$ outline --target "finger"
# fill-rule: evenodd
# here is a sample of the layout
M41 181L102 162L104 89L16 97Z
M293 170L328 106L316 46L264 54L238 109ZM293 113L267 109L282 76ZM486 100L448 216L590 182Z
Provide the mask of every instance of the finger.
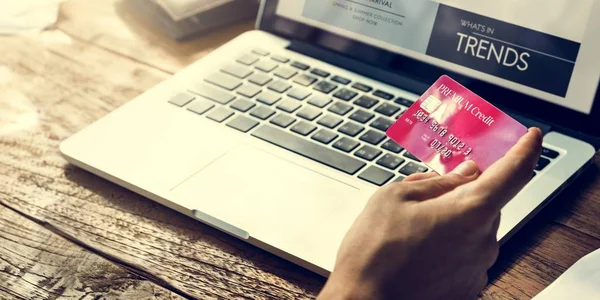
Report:
M479 169L473 161L467 161L462 163L452 172L442 176L434 176L430 178L411 182L402 182L401 187L405 189L405 195L406 199L415 200L426 200L435 198L447 193L462 185L474 181L479 175Z
M417 173L409 176L404 179L403 182L413 182L440 176L438 174L434 172L429 172L427 173Z
M495 216L530 180L535 166L541 154L542 146L542 133L540 129L536 128L531 128L506 155L495 163L480 176L477 181L471 183L465 187L471 195L469 198L474 200L474 205L486 208Z

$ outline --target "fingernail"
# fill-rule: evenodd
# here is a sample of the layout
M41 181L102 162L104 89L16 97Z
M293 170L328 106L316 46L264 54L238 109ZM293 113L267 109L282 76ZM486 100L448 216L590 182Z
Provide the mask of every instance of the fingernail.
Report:
M455 174L456 174L467 177L477 174L479 171L478 166L473 161L469 160L462 163L458 166L450 173Z

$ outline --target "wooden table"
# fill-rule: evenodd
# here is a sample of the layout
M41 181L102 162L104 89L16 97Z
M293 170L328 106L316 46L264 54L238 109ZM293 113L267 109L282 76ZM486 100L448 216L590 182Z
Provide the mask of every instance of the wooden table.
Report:
M243 31L251 29L251 22L232 26L187 43L176 43L135 20L120 1L75 0L63 4L59 21L54 29L35 36L0 37L0 298L49 299L60 297L75 299L125 298L129 299L214 298L275 298L279 299L314 298L324 283L321 277L152 202L91 174L67 164L59 155L58 143ZM598 175L599 157L592 168L528 225L504 247L499 261L491 273L492 282L483 294L483 299L527 299L538 293L581 257L600 246L600 181Z

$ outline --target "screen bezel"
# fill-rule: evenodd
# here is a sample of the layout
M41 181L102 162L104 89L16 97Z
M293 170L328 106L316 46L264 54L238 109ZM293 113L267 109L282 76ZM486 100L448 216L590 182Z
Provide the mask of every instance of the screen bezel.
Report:
M596 93L592 109L589 115L572 110L540 99L454 72L364 43L346 38L318 28L276 15L278 0L262 0L257 27L261 30L266 31L291 40L306 43L336 52L349 58L363 62L388 71L401 74L424 83L432 83L443 74L449 75L485 99L498 106L547 123L576 131L595 138L600 138L600 83ZM399 86L399 88L408 89L412 92L419 94L425 90L412 90L408 87ZM344 48L338 47L340 39L344 41Z

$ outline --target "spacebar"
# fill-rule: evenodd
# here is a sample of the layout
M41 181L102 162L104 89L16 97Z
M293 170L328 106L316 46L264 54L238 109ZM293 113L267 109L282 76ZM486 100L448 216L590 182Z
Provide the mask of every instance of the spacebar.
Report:
M251 134L256 137L291 151L351 175L355 173L367 164L363 162L333 150L303 139L292 134L278 129L268 125L263 125Z

